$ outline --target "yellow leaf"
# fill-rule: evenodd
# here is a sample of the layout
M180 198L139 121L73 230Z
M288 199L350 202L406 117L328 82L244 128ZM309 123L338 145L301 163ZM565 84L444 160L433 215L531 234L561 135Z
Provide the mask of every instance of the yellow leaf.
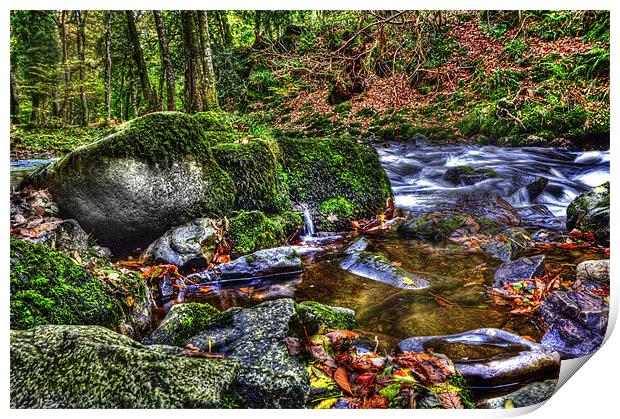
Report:
M323 400L317 404L314 408L317 409L331 409L331 408L338 400L338 398L329 398L331 399L327 399Z
M506 409L510 409L514 408L514 404L512 400L511 399L507 399L504 405L505 410Z
M126 302L129 307L132 307L134 303L135 300L134 299L132 296L128 296L127 298L126 296Z
M401 280L404 284L409 285L416 285L416 282L410 278L408 277L402 277Z

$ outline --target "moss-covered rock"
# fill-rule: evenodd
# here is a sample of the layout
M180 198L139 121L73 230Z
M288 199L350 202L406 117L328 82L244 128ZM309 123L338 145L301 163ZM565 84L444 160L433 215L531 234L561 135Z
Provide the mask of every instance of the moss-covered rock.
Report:
M597 240L604 244L608 244L610 235L610 183L607 182L591 190L576 197L567 208L567 217L566 226L569 231L575 228L589 232L593 232Z
M458 235L468 235L475 234L479 232L488 233L492 231L497 227L493 221L480 217L476 217L463 213L451 211L439 211L426 214L407 221L398 226L398 234L437 242L446 240L451 237Z
M235 361L224 359L206 359L187 356L184 349L159 345L145 346L127 337L98 326L53 326L47 325L24 331L11 331L10 361L11 365L11 385L10 402L12 408L217 408L225 405L239 368Z
M10 324L12 329L26 329L45 324L72 324L99 325L111 328L117 328L130 335L139 335L147 325L151 299L146 286L138 275L115 275L118 281L105 282L77 264L63 253L51 249L47 247L16 239L11 239L10 260L11 265L10 284L11 299L10 306ZM142 311L148 311L144 316Z
M167 314L163 321L147 340L148 343L161 344L177 346L185 346L188 339L206 329L213 317L221 312L209 304L203 303L190 302L188 303L174 305Z
M278 151L277 144L271 144L264 140L257 139L239 143L223 143L212 148L214 156L219 165L231 175L237 191L235 205L236 209L251 210L260 210L270 212L280 212L292 208L292 203L288 194L287 186L284 180L285 175L282 170L278 157Z
M115 133L78 149L23 182L50 189L63 217L74 218L102 244L112 247L139 247L147 244L173 226L200 216L222 215L233 208L235 197L235 186L228 173L222 170L213 157L211 149L218 139L208 139L198 120L189 115L173 112L158 112L139 117L121 126Z
M346 139L300 139L284 138L278 140L282 155L283 167L287 175L286 180L292 197L296 202L305 204L315 213L321 211L321 205L330 205L345 202L338 198L346 200L354 209L350 215L344 215L351 212L349 206L338 206L347 210L342 213L343 218L333 222L326 219L319 219L319 228L323 230L333 230L349 227L351 219L370 217L382 210L388 197L392 196L389 180L379 161L376 151L372 147L360 144L355 141ZM329 201L335 198L339 201Z
M355 317L355 312L350 309L339 307L333 307L313 301L305 301L296 305L296 309L300 322L309 334L318 332L322 328L341 330L352 330L358 326Z
M198 122L204 131L233 131L231 120L228 114L223 112L213 111L206 111L204 112L199 112L192 115L194 119Z
M299 212L288 211L282 214L267 216L262 211L242 211L230 219L229 229L227 233L233 244L233 251L235 255L250 253L263 249L281 246L287 244L287 238L296 232L296 230L303 226L303 219Z

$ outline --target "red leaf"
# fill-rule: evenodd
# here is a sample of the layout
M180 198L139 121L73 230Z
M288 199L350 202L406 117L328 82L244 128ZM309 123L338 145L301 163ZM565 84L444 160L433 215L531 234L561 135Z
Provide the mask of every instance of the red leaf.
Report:
M352 391L346 370L342 367L338 367L334 373L334 377L333 375L334 380L343 390L349 394L353 395Z

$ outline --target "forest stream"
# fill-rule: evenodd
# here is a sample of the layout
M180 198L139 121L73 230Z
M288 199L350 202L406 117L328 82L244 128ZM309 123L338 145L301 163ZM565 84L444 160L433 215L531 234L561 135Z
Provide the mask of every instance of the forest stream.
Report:
M473 252L453 244L441 244L389 235L370 239L374 248L398 266L429 281L432 286L421 289L402 289L350 273L340 268L341 250L355 233L334 234L320 233L304 236L300 252L303 256L305 272L294 276L238 282L221 282L203 292L199 286L191 286L181 292L173 303L192 301L208 302L222 310L235 306L250 307L267 300L290 297L298 301L312 300L353 309L364 333L369 337L378 336L385 349L391 349L402 339L412 336L455 334L482 327L499 328L540 339L541 331L526 319L509 315L506 311L495 308L485 292L484 285L491 285L494 270L502 262L482 252ZM574 152L547 148L504 148L489 146L443 146L391 143L378 146L380 160L388 175L395 197L396 206L412 214L453 207L459 196L480 190L497 193L521 211L522 224L531 234L542 227L563 232L566 208L575 196L609 180L609 151ZM441 178L447 168L461 166L495 171L496 176L468 185L453 185ZM11 180L13 185L26 173L47 160L18 160L11 162ZM547 254L547 263L577 264L589 257L577 251ZM549 181L542 193L532 201L524 191L527 183L540 175ZM314 232L309 215L306 215L307 231Z

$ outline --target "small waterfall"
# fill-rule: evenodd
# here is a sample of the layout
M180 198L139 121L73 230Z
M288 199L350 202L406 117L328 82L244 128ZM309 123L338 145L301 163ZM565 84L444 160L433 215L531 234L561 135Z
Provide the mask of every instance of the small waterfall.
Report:
M304 216L304 220L305 224L304 233L305 236L310 236L310 237L314 236L315 232L312 216L311 215L309 209L306 205L302 204L300 204Z

